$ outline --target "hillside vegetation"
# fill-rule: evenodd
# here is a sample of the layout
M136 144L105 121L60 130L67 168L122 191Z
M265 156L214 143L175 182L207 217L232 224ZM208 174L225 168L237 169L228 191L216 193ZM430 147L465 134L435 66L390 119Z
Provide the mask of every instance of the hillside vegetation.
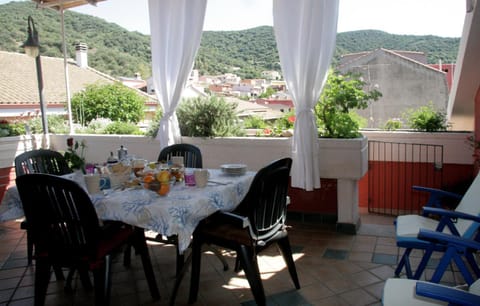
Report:
M68 57L75 58L74 43L83 42L89 46L89 65L98 70L116 77L122 76L133 77L134 73L140 72L143 78L150 77L150 37L137 32L132 32L99 18L66 10L65 15L65 26ZM204 74L216 74L233 72L244 78L259 77L262 70L280 70L279 60L272 26L264 26L241 31L204 31L194 67ZM29 15L33 16L39 34L42 56L62 57L60 14L52 10L37 9L33 1L24 2L11 2L0 6L0 50L15 52L23 52L21 47L27 36L27 19ZM374 30L364 30L337 34L336 59L343 54L373 50L379 48L426 52L429 63L437 63L440 59L444 63L455 63L460 38L445 38L434 36L394 35Z

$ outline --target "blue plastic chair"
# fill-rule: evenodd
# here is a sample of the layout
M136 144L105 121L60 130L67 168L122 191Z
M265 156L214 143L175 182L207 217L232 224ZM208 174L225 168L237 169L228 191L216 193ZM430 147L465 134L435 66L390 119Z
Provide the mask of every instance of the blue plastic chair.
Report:
M480 249L480 243L471 239L467 239L449 234L426 230L420 230L418 239L444 245L445 251L436 269L432 278L432 282L428 282L405 279L388 279L385 284L382 301L384 306L405 305L421 306L432 305L446 305L445 301L450 305L480 305L480 280L474 281L467 267L462 259L462 255L467 253L472 254ZM438 282L449 265L453 260L459 269L468 286L468 291L433 283Z
M461 305L476 306L480 305L480 280L478 280L468 288L468 291L461 289L433 283L408 279L388 279L385 284L383 293L382 302L384 306L420 306L447 305Z
M439 207L442 198L447 197L461 198L458 195L440 190L436 189L421 187L415 187L413 189L430 192L431 195L427 204L423 209L423 215L406 215L397 217L395 222L396 228L396 243L398 247L405 248L404 252L394 273L398 278L404 267L407 278L419 279L426 267L431 256L434 251L445 252L446 248L445 244L426 240L419 239L418 235L421 229L442 232L457 236L462 237L468 240L473 240L480 225L480 206L478 202L480 198L480 176L477 176L463 197L455 210L446 210ZM426 251L413 276L410 260L410 255L413 249L420 249ZM464 255L477 277L480 277L480 270L477 265L472 253L468 252ZM435 214L440 219L435 219L428 217Z

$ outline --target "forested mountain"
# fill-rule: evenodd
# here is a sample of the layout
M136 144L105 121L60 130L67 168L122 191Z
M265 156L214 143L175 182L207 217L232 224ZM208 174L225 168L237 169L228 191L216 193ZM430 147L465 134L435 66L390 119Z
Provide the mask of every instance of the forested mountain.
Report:
M139 71L144 78L150 76L150 37L137 32L131 32L113 23L109 23L99 18L66 10L65 15L65 26L68 54L71 59L75 57L74 45L78 42L86 43L89 48L89 65L112 76L132 76ZM234 72L244 78L259 77L262 70L280 70L278 55L273 30L269 25L241 31L204 31L195 66L203 74L218 74L228 72ZM27 16L32 15L39 33L42 55L62 57L60 14L52 10L39 10L31 0L24 2L11 2L0 6L0 50L16 52L23 52L21 47L27 36ZM430 63L436 63L441 59L443 63L455 63L460 38L445 38L434 36L394 35L374 30L338 33L337 37L336 58L344 54L371 50L379 48L425 52Z

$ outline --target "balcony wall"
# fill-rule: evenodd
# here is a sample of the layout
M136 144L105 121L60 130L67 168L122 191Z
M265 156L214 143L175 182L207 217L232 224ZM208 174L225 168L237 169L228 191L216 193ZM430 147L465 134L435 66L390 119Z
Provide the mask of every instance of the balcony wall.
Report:
M194 144L200 148L203 154L204 166L208 168L218 168L221 164L230 163L245 163L250 170L257 170L272 160L291 155L291 138L242 137L238 138L193 138L183 137L182 141ZM446 184L454 185L463 177L472 175L473 153L472 148L466 139L472 133L428 133L406 132L363 132L369 140L409 143L439 144L444 146L444 174ZM337 192L338 174L332 174L326 167L334 165L332 160L335 156L329 145L320 140L320 155L321 163L322 188L313 192L307 192L292 187L292 204L289 209L293 212L297 212L305 219L309 218L335 220L337 215ZM96 135L75 135L74 139L80 141L85 140L87 146L86 153L87 162L104 163L112 151L115 156L120 145L124 145L130 154L150 160L157 160L159 150L159 142L154 139L142 136ZM13 173L12 169L14 157L18 154L27 150L38 147L38 140L25 137L0 138L0 177L0 197L7 185L12 183ZM359 182L358 203L364 207L368 197L368 177L366 174ZM66 141L67 135L51 135L50 140L51 147L56 150L62 151L66 150ZM334 169L350 169L355 164L361 163L360 159L351 159L349 164L335 165ZM361 170L363 166L353 174L362 176L365 170ZM345 176L350 176L349 172L341 170Z

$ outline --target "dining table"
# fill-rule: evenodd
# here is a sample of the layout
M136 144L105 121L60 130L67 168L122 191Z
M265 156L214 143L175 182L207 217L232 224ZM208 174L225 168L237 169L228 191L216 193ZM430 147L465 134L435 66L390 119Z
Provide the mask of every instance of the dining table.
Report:
M218 211L232 211L245 198L256 172L248 171L239 175L226 173L220 169L208 169L209 173L208 183L205 187L187 186L182 182L172 183L169 193L164 196L141 186L122 188L107 189L95 194L89 194L100 220L112 220L119 221L167 236L178 235L178 252L183 253L189 246L193 232L200 221ZM5 193L0 206L0 222L22 218L23 211L19 195L16 186L11 186Z

